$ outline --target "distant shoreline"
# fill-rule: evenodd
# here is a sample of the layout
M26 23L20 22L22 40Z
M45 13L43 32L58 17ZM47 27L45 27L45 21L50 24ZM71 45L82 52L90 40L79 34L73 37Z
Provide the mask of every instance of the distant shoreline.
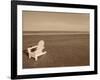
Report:
M89 32L87 31L23 31L23 35L64 35L77 34L89 34Z

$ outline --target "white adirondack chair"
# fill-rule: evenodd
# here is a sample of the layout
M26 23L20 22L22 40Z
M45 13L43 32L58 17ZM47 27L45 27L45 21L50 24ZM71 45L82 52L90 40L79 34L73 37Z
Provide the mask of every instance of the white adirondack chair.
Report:
M44 47L45 49L44 45L44 43L45 45L44 40L40 40L37 45L27 48L29 56L29 60L32 56L35 60L36 61L37 61L39 56L43 55L47 53L47 51L45 51L43 52ZM34 51L32 51L32 49L37 49Z

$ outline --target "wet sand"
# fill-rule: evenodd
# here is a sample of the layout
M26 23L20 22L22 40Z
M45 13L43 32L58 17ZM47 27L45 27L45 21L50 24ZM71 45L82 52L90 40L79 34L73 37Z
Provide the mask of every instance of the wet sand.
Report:
M54 67L58 67L73 66L82 66L89 65L89 35L87 34L70 34L72 35L68 34L70 35L24 35L23 38L23 67L24 69L29 68L41 68ZM30 46L36 45L37 44L39 40L44 40L45 42L45 49L47 52L48 53L44 55L39 57L37 62L36 60L35 62L34 58L29 59L28 56L27 52L25 50Z

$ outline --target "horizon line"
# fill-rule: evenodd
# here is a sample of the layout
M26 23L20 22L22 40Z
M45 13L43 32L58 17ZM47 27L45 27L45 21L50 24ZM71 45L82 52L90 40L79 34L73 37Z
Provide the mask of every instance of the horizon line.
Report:
M71 35L74 34L72 35L76 34L74 35L79 34L89 34L89 32L87 31L23 31L23 35Z

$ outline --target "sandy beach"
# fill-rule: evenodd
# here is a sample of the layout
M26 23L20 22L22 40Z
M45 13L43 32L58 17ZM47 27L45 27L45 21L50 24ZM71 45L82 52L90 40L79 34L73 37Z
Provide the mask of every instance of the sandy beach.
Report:
M74 34L76 35L72 34L67 34L69 35L23 35L23 59L22 57L23 61L23 67L24 69L31 68L41 68L54 67L75 66L82 66L89 65L89 34ZM39 57L37 62L36 60L35 62L34 58L29 59L28 56L27 52L25 51L29 46L33 46L37 44L39 40L44 40L45 42L45 49L47 52L48 53L44 55Z

